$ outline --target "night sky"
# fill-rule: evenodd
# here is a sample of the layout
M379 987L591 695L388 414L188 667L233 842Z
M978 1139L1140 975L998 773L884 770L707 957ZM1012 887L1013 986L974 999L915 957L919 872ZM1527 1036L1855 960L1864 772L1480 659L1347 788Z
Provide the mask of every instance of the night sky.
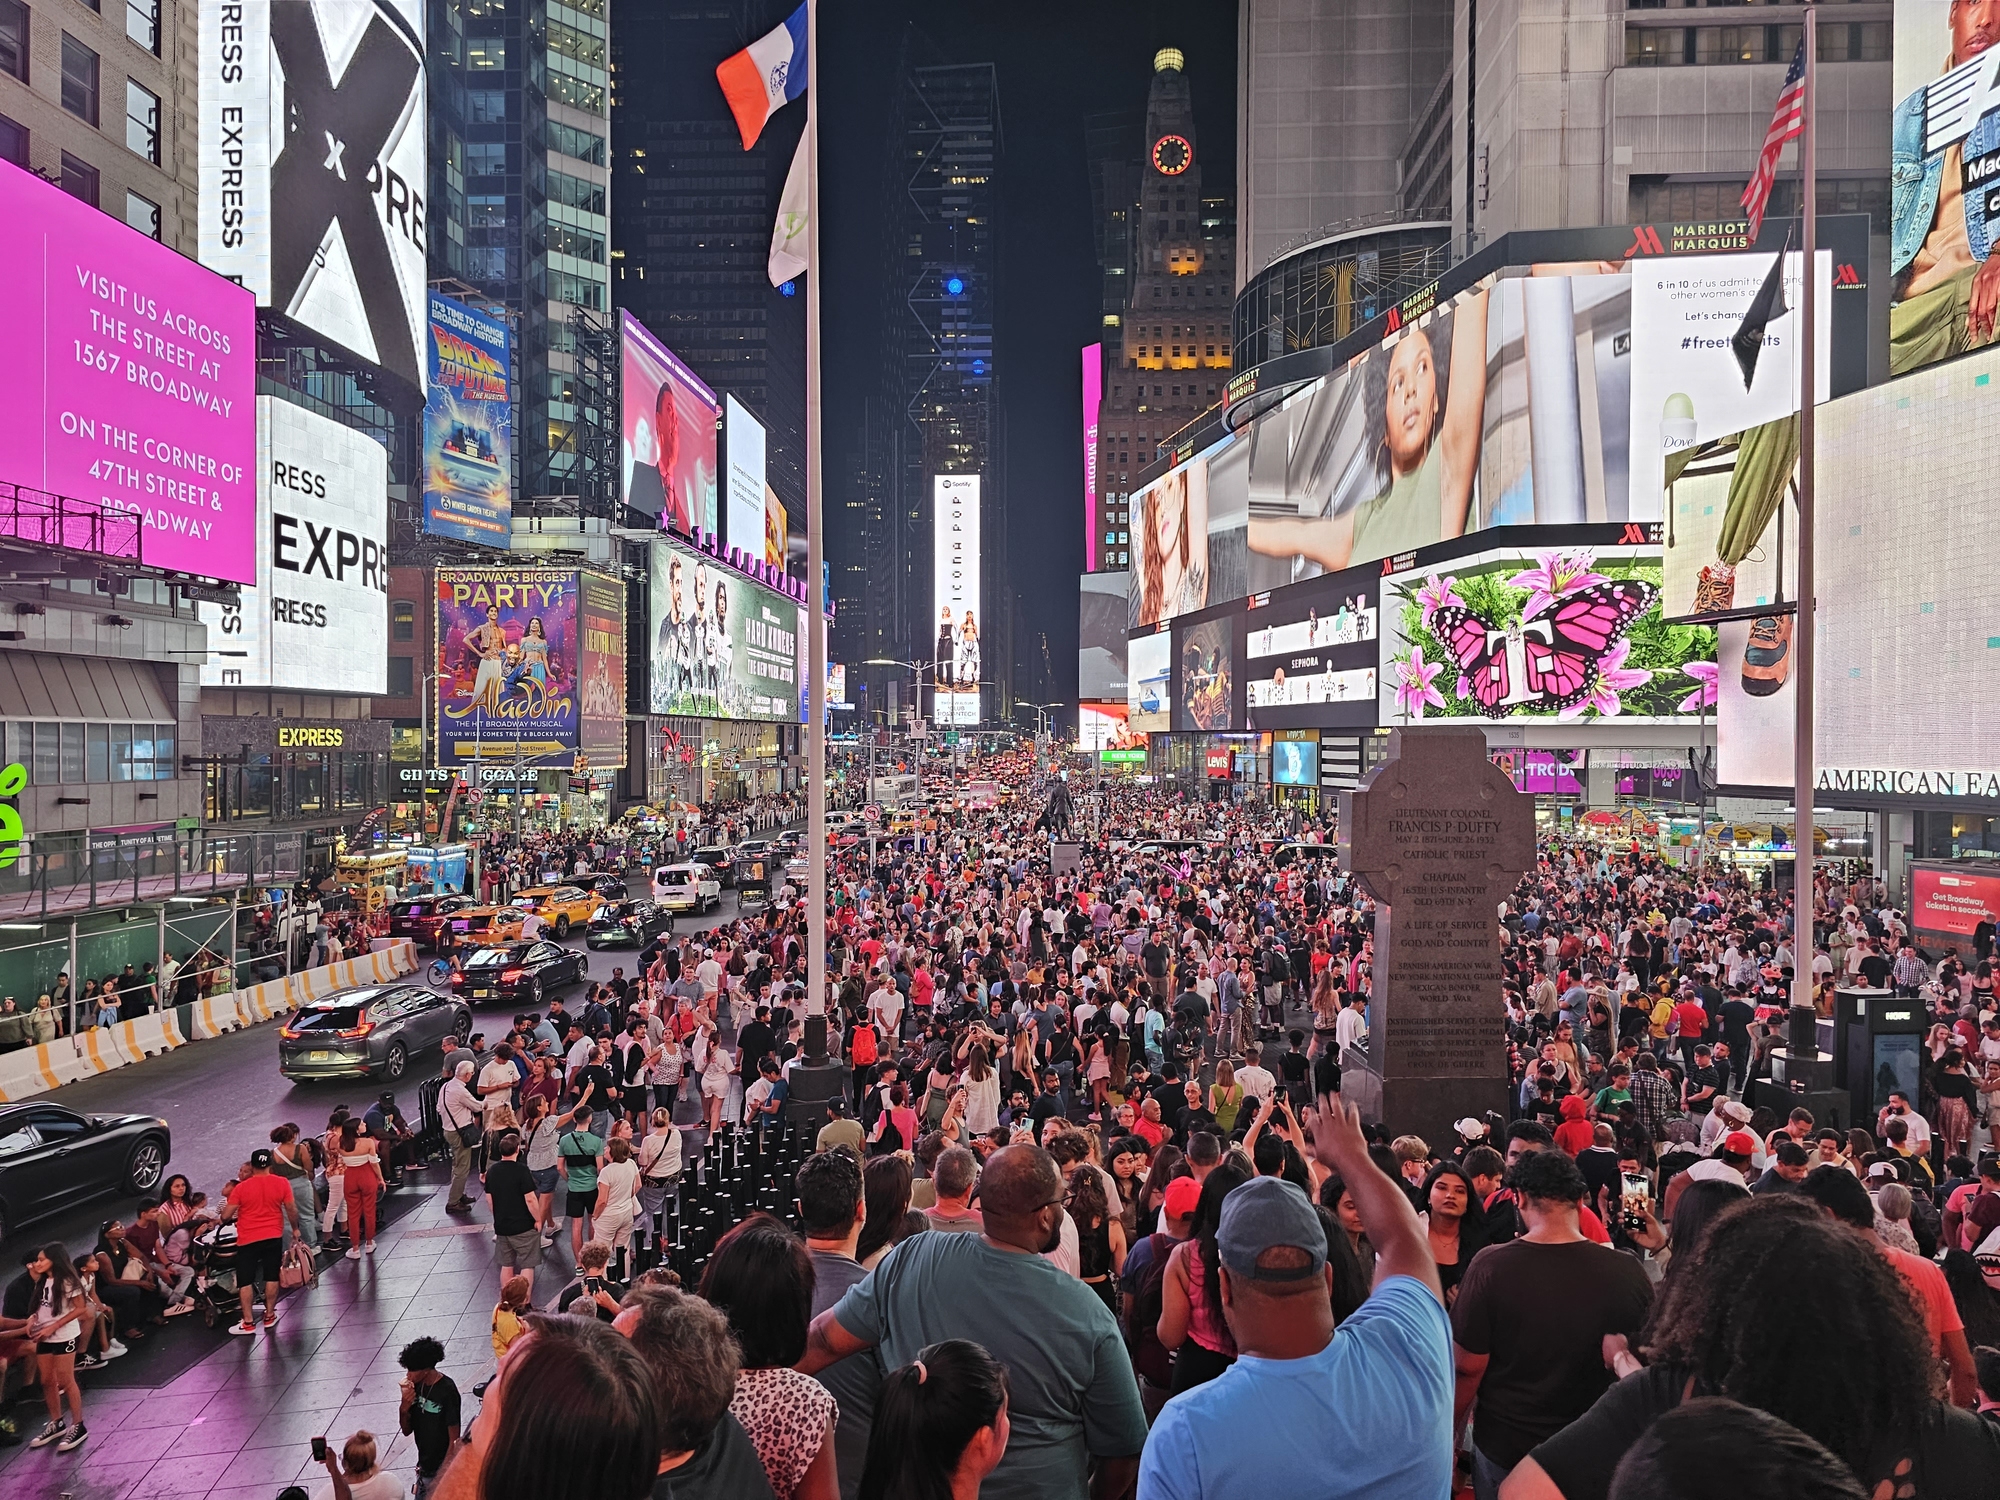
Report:
M1076 692L1077 574L1084 568L1079 350L1101 336L1100 290L1082 126L1087 113L1144 105L1157 49L1181 48L1194 99L1204 196L1233 195L1237 7L1233 0L1020 0L1007 4L822 0L818 86L822 91L821 188L825 277L826 504L831 509L848 491L841 466L862 424L862 399L879 378L876 320L881 297L883 156L902 30L914 25L947 63L994 62L998 72L1003 146L1000 299L995 337L1002 400L1006 410L1010 562L1022 614L1031 624L1015 667L1017 697L1074 703ZM1074 708L1061 717L1074 729Z

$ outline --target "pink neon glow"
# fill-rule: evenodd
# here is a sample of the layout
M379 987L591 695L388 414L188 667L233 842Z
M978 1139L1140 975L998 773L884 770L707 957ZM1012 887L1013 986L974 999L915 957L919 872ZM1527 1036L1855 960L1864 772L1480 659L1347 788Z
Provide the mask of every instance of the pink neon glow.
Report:
M142 519L141 560L147 565L227 581L254 584L256 499L255 310L254 295L18 167L0 163L0 215L13 228L0 239L0 283L8 290L9 314L0 325L0 479L131 512Z
M1102 344L1094 344L1082 350L1084 482L1086 521L1086 571L1096 571L1098 564L1097 556L1099 511L1098 502L1099 437L1102 373Z

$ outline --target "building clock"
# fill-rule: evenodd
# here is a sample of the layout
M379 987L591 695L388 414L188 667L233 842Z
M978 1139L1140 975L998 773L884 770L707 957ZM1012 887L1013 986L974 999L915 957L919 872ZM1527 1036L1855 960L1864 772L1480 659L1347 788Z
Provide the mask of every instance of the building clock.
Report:
M1162 137L1154 143L1152 150L1152 161L1157 171L1166 176L1176 176L1184 172L1192 164L1193 149L1188 139L1176 134L1170 134Z

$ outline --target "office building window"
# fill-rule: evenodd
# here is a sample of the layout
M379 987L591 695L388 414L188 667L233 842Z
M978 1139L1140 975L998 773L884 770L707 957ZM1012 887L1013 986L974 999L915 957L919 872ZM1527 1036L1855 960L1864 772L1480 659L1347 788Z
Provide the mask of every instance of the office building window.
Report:
M7 117L0 115L0 158L24 168L29 166L29 131L26 127Z
M61 156L61 187L73 196L95 207L99 204L99 170L65 151Z
M158 55L160 48L160 0L126 0L126 33L129 39L149 52Z
M128 148L155 165L160 163L159 98L135 81L127 78L127 118L126 135Z
M136 193L128 191L126 195L125 222L131 227L157 240L161 233L161 211L159 205Z
M391 616L392 628L392 639L396 641L413 641L415 637L415 618L416 606L413 600L394 600L392 604Z
M413 695L414 689L413 658L405 656L391 656L388 660L387 694L394 697L408 697Z
M0 71L24 83L29 82L29 9L18 0L0 0Z
M179 774L175 760L176 726L168 724L14 722L5 725L7 753L30 771L30 784L41 785L169 780Z
M97 53L65 32L61 39L61 106L67 111L83 119L95 128L99 123L99 58Z

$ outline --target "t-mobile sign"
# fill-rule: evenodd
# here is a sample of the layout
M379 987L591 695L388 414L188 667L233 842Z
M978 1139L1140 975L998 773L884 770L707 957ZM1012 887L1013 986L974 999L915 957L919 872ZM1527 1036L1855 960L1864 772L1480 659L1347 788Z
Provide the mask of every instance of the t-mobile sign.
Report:
M254 584L256 507L255 304L252 294L23 170L0 162L0 217L13 228L0 239L0 283L8 292L11 313L0 324L0 480L132 513L142 522L141 559L146 565L224 581Z

